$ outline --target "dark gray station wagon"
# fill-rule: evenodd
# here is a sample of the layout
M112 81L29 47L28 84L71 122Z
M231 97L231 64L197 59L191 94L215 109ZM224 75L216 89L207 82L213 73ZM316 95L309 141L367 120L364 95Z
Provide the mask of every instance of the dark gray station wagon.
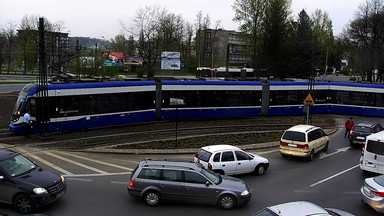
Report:
M237 205L247 203L251 198L251 191L244 181L233 177L219 175L209 170L206 170L202 165L191 162L175 161L149 160L143 160L138 165L132 174L128 188L128 192L131 196L142 198L145 203L149 206L157 206L163 200L193 203L210 204L217 205L224 209L231 209Z

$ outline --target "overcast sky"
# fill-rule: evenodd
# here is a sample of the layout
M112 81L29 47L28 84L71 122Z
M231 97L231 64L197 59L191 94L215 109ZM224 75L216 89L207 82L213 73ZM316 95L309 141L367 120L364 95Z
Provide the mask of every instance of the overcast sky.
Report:
M222 27L227 30L237 30L238 24L232 21L234 14L232 7L234 0L146 0L136 1L130 0L126 1L120 0L17 0L0 0L0 27L8 26L10 22L18 26L23 16L28 15L44 16L51 22L63 21L67 31L72 36L79 36L110 39L121 33L120 21L130 25L138 9L157 4L171 13L181 15L187 22L194 23L198 12L201 11L204 15L209 14L213 26L216 20L221 20ZM303 8L309 15L317 9L320 9L328 13L333 22L334 32L335 35L339 34L343 29L354 17L359 5L366 0L292 0L292 4L291 8L295 18Z

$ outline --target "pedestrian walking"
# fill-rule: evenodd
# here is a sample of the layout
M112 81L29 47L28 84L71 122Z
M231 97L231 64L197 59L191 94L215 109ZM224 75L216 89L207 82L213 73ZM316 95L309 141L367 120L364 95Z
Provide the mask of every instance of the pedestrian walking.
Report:
M349 137L350 130L353 128L354 124L353 118L351 116L345 123L345 133L344 138L348 137L347 136Z
M25 136L29 138L30 138L31 125L32 123L30 115L29 114L27 109L23 117L23 122L25 126Z

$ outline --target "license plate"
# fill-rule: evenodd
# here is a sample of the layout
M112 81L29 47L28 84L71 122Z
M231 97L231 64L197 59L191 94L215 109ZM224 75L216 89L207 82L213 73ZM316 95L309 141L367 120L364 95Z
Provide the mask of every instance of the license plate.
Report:
M357 136L356 138L362 140L364 140L366 138L364 137Z
M376 168L376 164L369 163L365 163L365 164L367 167Z
M288 144L289 147L297 147L297 145L295 144Z

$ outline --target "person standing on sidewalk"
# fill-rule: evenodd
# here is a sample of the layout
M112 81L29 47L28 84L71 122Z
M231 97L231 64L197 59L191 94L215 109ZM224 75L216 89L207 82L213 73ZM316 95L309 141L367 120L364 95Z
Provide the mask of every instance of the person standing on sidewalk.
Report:
M348 137L347 136L349 137L350 130L353 128L354 124L353 118L351 116L345 123L345 133L344 138Z

